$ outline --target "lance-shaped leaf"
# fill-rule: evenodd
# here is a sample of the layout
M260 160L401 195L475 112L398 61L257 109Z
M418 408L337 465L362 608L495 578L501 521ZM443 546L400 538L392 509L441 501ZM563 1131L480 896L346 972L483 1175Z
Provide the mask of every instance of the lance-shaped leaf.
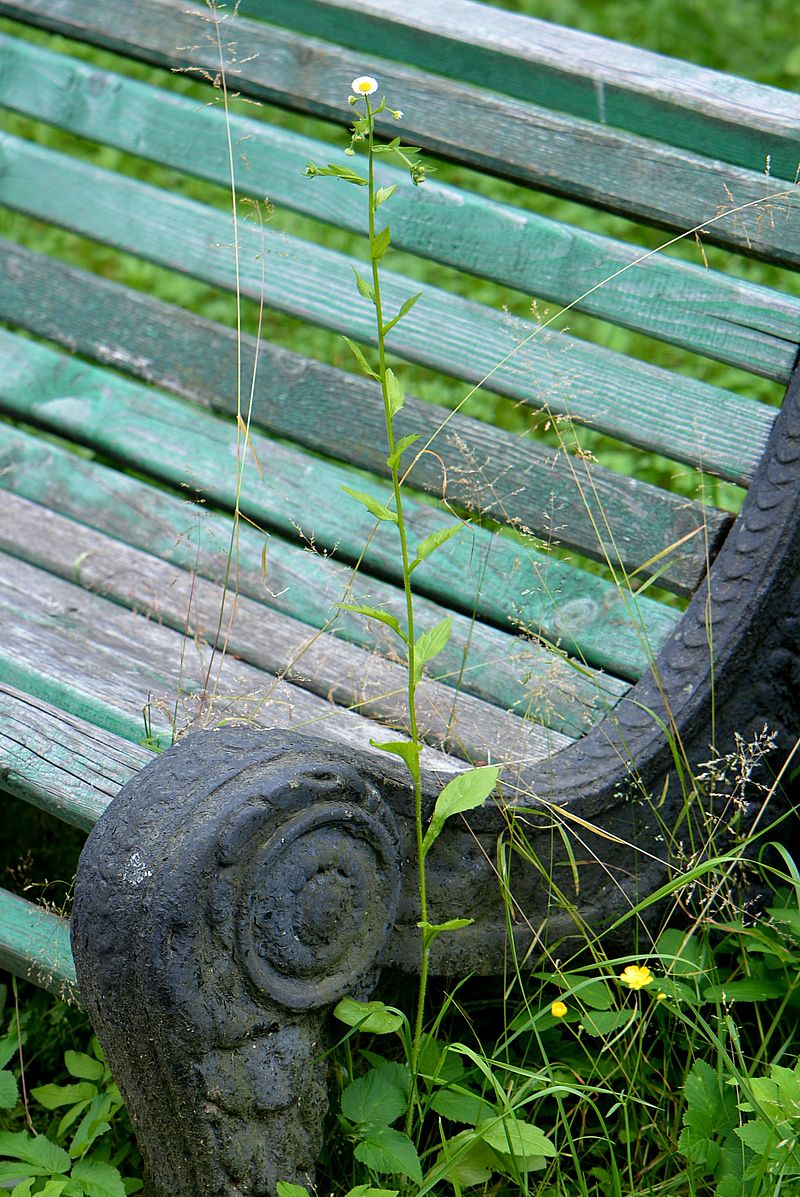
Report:
M402 387L391 368L387 368L385 374L385 380L387 399L391 415L394 416L403 408L405 397Z
M319 167L312 163L308 163L305 173L308 177L327 176L332 176L359 186L368 186L368 179L360 175L352 169L329 163L326 167Z
M424 292L418 292L404 301L397 315L391 320L383 326L382 332L385 335L405 316L422 296Z
M370 739L370 744L377 749L399 756L406 764L415 782L419 781L420 776L419 759L421 749L420 745L407 741L398 741L380 742Z
M380 381L380 377L371 367L362 351L355 343L345 336L343 339L350 349L357 361L363 372L377 381Z
M352 268L358 291L363 297L374 303L374 287L357 271L355 267Z
M371 250L371 259L376 262L381 260L388 248L390 243L390 228L387 226L376 235L372 243Z
M415 643L414 650L414 665L413 680L415 687L421 678L424 665L444 649L449 639L452 625L452 618L448 616L419 636Z
M375 211L382 204L389 200L397 188L397 184L393 184L386 187L381 187L376 190L374 200L374 205Z
M356 490L346 486L342 486L341 489L365 506L369 512L379 520L397 523L397 514L382 503L367 493L362 491Z
M460 774L449 781L438 796L431 819L423 840L422 850L425 857L441 832L445 823L452 816L481 806L496 785L499 775L499 768L495 766L484 766Z
M387 457L387 464L391 470L398 466L404 451L421 438L419 434L410 434L401 438L396 444L394 452Z
M435 551L439 547L462 530L465 524L459 523L445 528L439 529L429 534L418 544L415 558L410 566L409 572L411 572Z
M338 603L337 607L342 610L349 611L379 621L388 626L407 644L408 640L405 632L394 615L383 610L367 605Z

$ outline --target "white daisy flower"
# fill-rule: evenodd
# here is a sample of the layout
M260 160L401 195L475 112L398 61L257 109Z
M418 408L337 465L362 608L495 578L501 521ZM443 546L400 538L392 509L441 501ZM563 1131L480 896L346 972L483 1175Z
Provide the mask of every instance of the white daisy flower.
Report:
M377 91L378 83L376 79L370 76L367 75L358 77L352 81L351 89L354 94L364 96L370 95Z

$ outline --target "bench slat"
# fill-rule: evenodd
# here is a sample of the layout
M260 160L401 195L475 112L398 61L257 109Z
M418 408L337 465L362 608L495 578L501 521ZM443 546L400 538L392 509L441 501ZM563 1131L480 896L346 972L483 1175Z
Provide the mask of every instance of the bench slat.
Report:
M731 212L717 220L718 213L732 204L759 203L776 191L791 196L792 186L764 178L763 167L772 142L765 144L758 170L745 170L604 126L564 115L370 56L369 68L405 114L404 121L385 129L444 156L680 232L715 221L705 232L709 240L789 266L800 265L800 209L796 203L774 202L771 214ZM180 0L138 0L135 8L126 0L104 0L102 9L74 0L61 0L54 11L52 0L0 1L0 12L163 66L199 67L215 75L219 69L218 50L209 34L207 8ZM352 51L241 17L232 36L237 46L244 46L243 65L228 70L232 86L245 94L341 121L348 119L345 92L355 69Z
M604 580L528 550L522 555L506 539L494 538L489 554L485 532L472 528L475 566L471 574L487 615L501 626L519 623L534 634L570 649L578 658L635 681L654 658L678 620L680 613L646 597L627 597ZM0 486L59 511L72 518L219 583L224 579L233 522L220 512L189 513L185 500L0 423ZM374 578L352 577L349 569L327 555L313 554L274 535L268 540L266 579L261 566L265 537L245 523L239 525L238 591L317 628L328 626L336 613L331 603L351 585L353 600L372 603L403 619L403 604L396 588ZM460 680L463 688L499 706L533 716L538 692L549 691L553 660L534 640L515 639L514 644L501 632L456 613L445 657L446 668L460 674L458 663L469 650L469 664ZM330 629L348 640L374 649L384 647L379 628L358 617L341 611ZM444 616L444 609L417 596L421 621L431 625ZM570 690L574 706L582 675L573 669ZM554 712L550 702L541 717L551 720ZM529 680L521 692L515 679L521 675ZM603 682L613 696L612 679Z
M189 650L182 634L5 554L0 559L0 608L6 641L0 648L0 669L4 678L12 685L136 743L145 737L144 711L150 710L152 730L166 746L170 741L174 717L180 730L194 722L216 724L225 719L236 719L264 727L287 727L312 733L342 746L376 754L370 740L384 740L387 728L230 657L213 665L208 699L203 697L210 652L200 652L200 644ZM455 759L427 746L421 758L426 769L448 776L458 767ZM381 768L389 775L405 782L402 762L381 752Z
M635 247L428 180L423 188L413 188L405 172L389 167L378 168L380 185L399 185L391 207L392 245L560 304L569 303L642 255ZM226 186L230 182L224 114L217 106L198 108L196 102L14 38L0 36L0 104L78 134ZM800 338L800 300L659 254L601 286L575 306L604 319L781 381L788 381ZM244 116L229 115L231 138L246 156L247 167L238 172L237 192L261 200L266 185L272 203L365 234L366 220L363 199L353 188L311 185L303 174L307 161L349 163L339 149Z
M68 921L5 890L0 888L0 966L13 974L32 981L61 999L76 1002L78 995L74 966L71 953Z
M0 356L5 367L0 382L1 405L12 415L43 424L55 433L80 440L180 486L192 480L208 496L232 509L235 501L236 430L228 422L183 403L0 330ZM533 496L533 527L572 547L600 556L595 539L601 537L612 561L622 560L627 570L636 569L660 551L672 549L665 561L653 564L661 585L692 590L705 572L706 544L701 530L706 521L709 551L713 552L731 521L722 513L634 481L577 463L568 459L526 476L526 487ZM343 467L255 433L250 439L258 459L270 465L265 479L244 476L242 507L255 522L295 537L301 521L306 539L356 562L371 536L366 561L384 576L398 579L397 552L392 530L384 524L373 535L374 517L341 490L346 484L360 489L363 479ZM474 588L453 572L439 592L444 560L438 555L434 566L418 580L430 596L448 601L462 590L464 609L473 610ZM440 511L408 499L407 510L411 534L421 538L444 521ZM558 476L559 466L565 479L572 482L572 502ZM461 552L457 539L452 544L450 559ZM460 569L469 568L469 546Z
M417 64L420 68L570 112L579 117L624 129L757 170L763 170L765 143L771 152L773 174L793 182L800 157L800 99L787 92L568 28L463 0L405 0L401 7L392 0L243 0L240 11L244 17L258 17L359 50Z
M215 643L221 610L225 611L219 642L231 656L369 718L406 729L407 674L403 666L324 633L315 637L307 626L241 595L225 604L221 587L80 525L27 500L8 494L0 514L0 545L4 551L134 610L201 642ZM417 690L420 733L427 742L467 761L536 760L565 746L570 740L425 677Z
M407 359L477 383L488 377L488 388L621 439L746 484L762 452L775 413L725 391L564 335L536 338L534 325L429 286L418 304L386 339L390 350ZM0 138L0 202L230 290L235 288L231 221L219 212L16 139ZM374 313L370 302L354 295L352 258L244 223L239 225L239 283L243 294L277 309L368 343L374 343ZM412 281L387 270L381 277L385 311L394 313L417 288Z

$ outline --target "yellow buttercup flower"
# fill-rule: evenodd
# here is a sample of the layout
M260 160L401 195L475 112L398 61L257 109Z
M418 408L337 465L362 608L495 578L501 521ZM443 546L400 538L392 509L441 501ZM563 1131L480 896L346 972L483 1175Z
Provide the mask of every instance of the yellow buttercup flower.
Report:
M559 1000L553 1002L550 1008L551 1015L556 1018L562 1018L566 1015L568 1008L564 1002Z
M356 95L361 95L365 96L370 95L377 91L378 83L374 77L368 76L360 76L353 80L351 84L351 90Z
M628 965L620 975L619 979L626 984L632 990L640 990L653 982L655 978L647 966Z

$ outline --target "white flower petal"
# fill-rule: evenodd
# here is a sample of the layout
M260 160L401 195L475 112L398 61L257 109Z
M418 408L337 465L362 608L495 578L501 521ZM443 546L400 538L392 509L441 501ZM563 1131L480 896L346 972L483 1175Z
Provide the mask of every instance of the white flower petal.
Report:
M352 92L356 95L371 95L378 89L378 81L373 77L366 75L358 77L352 81L351 88Z

